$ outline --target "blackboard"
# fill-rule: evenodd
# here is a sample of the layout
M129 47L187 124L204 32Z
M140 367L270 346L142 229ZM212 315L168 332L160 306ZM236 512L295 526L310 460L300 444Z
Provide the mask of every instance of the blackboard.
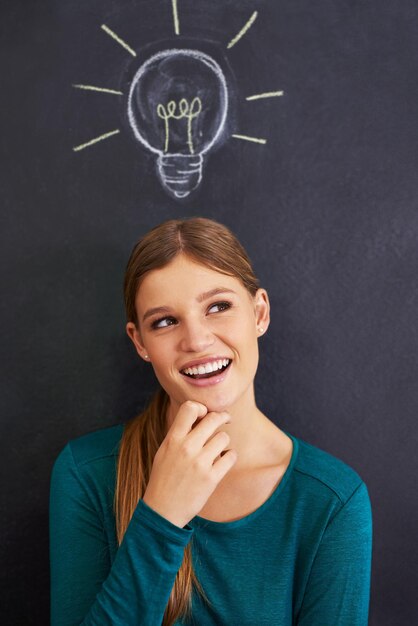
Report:
M337 456L356 469L368 486L373 508L374 530L370 625L414 624L418 612L414 566L417 560L416 530L417 363L418 179L418 5L411 1L285 0L281 2L236 0L62 1L27 2L1 2L2 90L2 356L2 623L47 624L49 611L48 515L49 477L54 458L70 438L132 418L144 405L157 385L151 372L137 356L126 335L121 286L126 262L135 241L153 226L169 218L199 215L214 218L229 226L245 246L272 304L272 324L260 343L260 364L256 379L257 404L280 427ZM128 92L140 65L151 55L170 49L198 50L217 62L228 86L228 110L221 133L204 160L201 180L185 195L176 196L162 184L154 155L136 138L128 117ZM73 149L115 130L112 135L80 150ZM98 91L73 85L89 85L122 93Z

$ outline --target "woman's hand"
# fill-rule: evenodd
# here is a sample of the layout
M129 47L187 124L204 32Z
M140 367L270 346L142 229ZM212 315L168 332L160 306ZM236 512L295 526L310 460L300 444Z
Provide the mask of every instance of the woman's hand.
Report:
M149 481L142 500L158 513L176 525L183 528L204 506L218 484L237 461L237 452L232 449L220 456L230 442L230 437L224 430L212 435L220 425L230 422L230 415L226 412L208 412L207 407L200 403L188 400L182 404L167 434L155 456Z

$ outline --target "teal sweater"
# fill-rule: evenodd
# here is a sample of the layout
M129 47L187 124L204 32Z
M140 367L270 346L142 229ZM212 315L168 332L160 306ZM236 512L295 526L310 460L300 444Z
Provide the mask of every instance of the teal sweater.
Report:
M372 513L367 487L359 475L348 464L285 431L293 441L293 455L282 480L264 504L247 516L232 522L212 522L197 515L183 528L178 527L140 500L118 550L113 509L117 455L123 427L118 424L68 442L56 459L51 476L50 511L51 618L51 626L93 625L98 626L160 626L176 575L182 563L185 548L191 541L194 570L210 602L210 606L193 590L192 621L177 621L175 625L221 626L366 626L368 622L372 539Z

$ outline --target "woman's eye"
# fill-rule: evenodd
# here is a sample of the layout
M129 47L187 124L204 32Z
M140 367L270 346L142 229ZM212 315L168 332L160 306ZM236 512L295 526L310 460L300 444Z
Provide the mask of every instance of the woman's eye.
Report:
M151 328L154 330L158 330L158 328L166 328L176 323L178 321L173 317L161 317L161 318L151 323ZM209 311L212 311L212 309L216 308L219 310L214 312L216 313L220 311L225 311L231 308L232 304L229 302L216 302L209 307Z
M212 309L214 307L222 307L221 310L225 310L229 308L230 308L231 304L228 302L218 302L220 303L216 303L212 305L211 305L210 309Z
M167 326L167 325L162 326L161 323L167 320L172 320L175 318L170 317L166 317L154 321L153 323L152 321L151 327L152 329L163 328ZM167 324L170 325L172 324Z

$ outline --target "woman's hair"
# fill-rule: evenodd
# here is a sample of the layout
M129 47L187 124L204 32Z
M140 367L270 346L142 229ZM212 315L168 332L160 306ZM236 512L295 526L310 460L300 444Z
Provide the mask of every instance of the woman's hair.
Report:
M253 297L259 287L259 282L254 273L248 255L238 240L227 227L213 220L200 217L186 219L173 219L166 221L150 230L134 247L127 265L124 281L124 296L127 321L134 322L138 329L138 322L135 301L141 282L147 272L164 267L181 253L195 261L221 273L236 277ZM154 458L166 435L166 415L169 402L169 395L160 387L144 411L125 424L119 451L115 495L115 508L117 537L119 546L139 501L145 492L150 476ZM191 597L193 583L204 598L209 603L192 567L191 541L185 548L182 565L177 573L164 615L162 626L172 626L176 620L185 615L190 615L192 601Z

